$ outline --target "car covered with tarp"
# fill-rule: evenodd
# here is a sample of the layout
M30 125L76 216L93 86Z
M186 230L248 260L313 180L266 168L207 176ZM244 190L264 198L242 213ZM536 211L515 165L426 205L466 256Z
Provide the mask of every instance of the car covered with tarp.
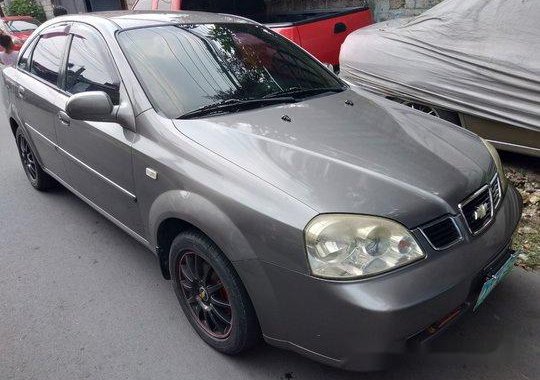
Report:
M416 17L394 20L373 25L350 34L342 46L340 55L341 75L347 82L370 90L455 123L473 131L492 142L500 149L540 156L540 0L447 0Z

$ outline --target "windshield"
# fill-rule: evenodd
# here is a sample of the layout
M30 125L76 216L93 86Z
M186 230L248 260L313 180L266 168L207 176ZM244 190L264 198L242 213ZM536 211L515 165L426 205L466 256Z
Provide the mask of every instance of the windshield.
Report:
M151 27L128 30L120 33L118 37L120 45L155 109L170 118L176 118L200 108L230 100L251 100L278 96L281 92L306 96L325 92L324 89L344 89L344 84L324 67L294 44L259 25L232 23L230 24L198 24Z
M26 19L24 20L19 20L7 21L7 24L9 28L12 32L25 32L32 31L36 29L37 29L40 24L39 21L35 20Z

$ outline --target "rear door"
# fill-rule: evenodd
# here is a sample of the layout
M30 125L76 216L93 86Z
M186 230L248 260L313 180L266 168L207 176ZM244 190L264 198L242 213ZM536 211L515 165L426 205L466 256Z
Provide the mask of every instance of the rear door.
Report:
M60 82L62 64L69 39L69 24L61 24L45 29L34 44L25 49L18 64L18 85L14 90L16 97L16 107L20 118L23 123L43 167L58 176L65 179L66 173L62 158L56 149L57 139L55 128L56 118L58 113L64 105Z
M105 40L97 30L85 24L74 24L71 30L72 38L66 61L65 77L63 87L65 94L62 99L62 110L55 121L59 145L66 158L66 164L70 179L70 185L79 193L125 226L138 234L142 233L140 213L137 205L133 178L131 148L136 134L117 123L71 120L65 112L65 107L71 95L88 91L102 91L108 94L116 107L122 102L129 102Z

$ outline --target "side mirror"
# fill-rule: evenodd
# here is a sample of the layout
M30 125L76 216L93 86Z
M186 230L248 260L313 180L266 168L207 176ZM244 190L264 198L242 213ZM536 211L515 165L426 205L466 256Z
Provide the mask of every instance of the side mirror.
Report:
M101 91L89 91L72 95L69 99L66 106L66 112L70 118L76 120L111 122L116 122L116 113L113 114L114 106L108 94Z

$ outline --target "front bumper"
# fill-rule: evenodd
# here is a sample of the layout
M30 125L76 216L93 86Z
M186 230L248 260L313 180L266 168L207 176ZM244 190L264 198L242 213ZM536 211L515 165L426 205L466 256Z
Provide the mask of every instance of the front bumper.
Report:
M491 226L479 236L466 238L462 243L443 251L427 251L426 259L398 270L369 279L346 282L324 280L256 260L234 263L244 281L254 303L266 341L280 347L290 349L329 365L355 370L370 370L385 367L395 354L400 354L408 350L415 343L425 340L425 333L435 322L443 320L452 311L459 310L459 315L466 311L479 292L484 276L494 270L508 253L508 246L521 215L521 199L516 190L510 186Z

